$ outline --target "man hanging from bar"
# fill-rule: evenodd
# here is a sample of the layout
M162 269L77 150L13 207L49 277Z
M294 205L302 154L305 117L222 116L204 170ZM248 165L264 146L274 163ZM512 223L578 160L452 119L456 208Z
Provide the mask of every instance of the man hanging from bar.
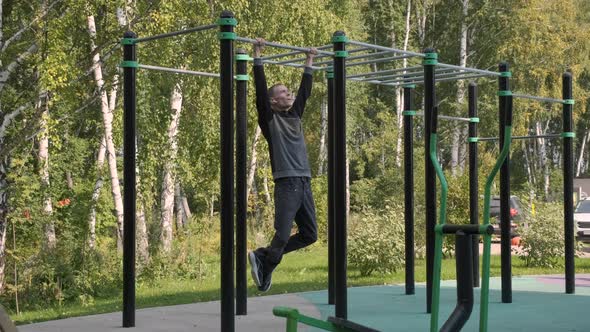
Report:
M312 63L317 50L313 47L306 54L304 73L296 96L282 83L275 84L267 90L267 85L261 55L265 40L258 37L254 47L254 73L258 119L262 132L268 143L273 177L275 184L274 194L275 210L274 222L275 234L269 246L256 249L248 254L253 279L260 291L265 292L270 289L273 271L281 261L283 255L307 246L317 241L317 228L314 202L310 185L311 175L301 121L307 99L311 96L312 82ZM291 236L293 221L297 224L298 232Z

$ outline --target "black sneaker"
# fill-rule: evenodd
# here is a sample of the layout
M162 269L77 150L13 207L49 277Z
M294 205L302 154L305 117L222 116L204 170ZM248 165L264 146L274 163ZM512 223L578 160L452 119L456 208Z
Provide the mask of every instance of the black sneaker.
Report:
M270 273L264 277L262 281L263 281L262 285L258 287L258 290L262 292L266 292L270 289L272 282L272 272Z
M248 253L248 257L251 267L251 274L254 281L257 287L260 289L262 285L263 277L263 270L261 261L253 251L252 251Z

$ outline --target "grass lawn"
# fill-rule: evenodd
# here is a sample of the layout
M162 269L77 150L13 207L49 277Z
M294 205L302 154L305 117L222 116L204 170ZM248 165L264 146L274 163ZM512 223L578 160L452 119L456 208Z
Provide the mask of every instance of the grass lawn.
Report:
M311 249L295 252L285 256L282 263L273 275L273 286L269 292L262 294L256 290L250 279L249 296L256 296L327 289L327 251L325 246L315 245ZM137 307L142 308L218 300L219 296L219 264L215 264L209 278L202 280L161 280L153 283L137 285ZM85 306L75 303L38 310L22 312L18 315L11 313L11 318L20 324L102 313L122 311L121 289L118 296L114 297L97 299L90 305ZM348 286L355 286L404 283L404 270L389 274L377 274L365 277L361 276L357 269L349 268ZM523 261L513 256L513 275L563 274L563 267L553 268L525 268ZM442 273L442 279L455 279L455 266L454 259L443 260ZM590 273L590 258L586 259L576 258L576 273ZM425 282L425 260L417 260L415 274L416 282ZM491 256L491 276L500 276L500 256Z

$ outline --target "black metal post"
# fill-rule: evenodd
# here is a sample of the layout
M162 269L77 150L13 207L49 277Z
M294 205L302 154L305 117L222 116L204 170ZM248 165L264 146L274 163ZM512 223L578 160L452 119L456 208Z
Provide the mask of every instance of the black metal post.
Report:
M326 73L327 81L328 115L328 157L327 155L328 163L327 170L328 184L328 304L335 304L335 261L334 257L335 253L335 241L334 224L335 208L334 199L335 195L334 182L334 134L335 130L334 111L334 74L333 69L329 69Z
M132 66L124 66L124 73L124 188L124 213L123 276L123 327L135 327L135 257L136 243L135 239L136 201L136 68ZM136 54L136 47L135 43L125 43L123 49L124 57L124 61L132 63L137 61ZM133 32L127 31L124 35L124 39L134 39L138 36Z
M405 203L404 207L405 223L405 289L406 295L410 295L415 294L415 261L414 238L414 193L413 150L413 114L408 114L408 112L415 111L413 108L413 93L414 85L405 85L403 90L404 92L404 110L406 113L403 118L404 132L404 173Z
M335 317L347 319L347 222L346 199L346 66L346 53L345 48L346 36L344 32L340 31L336 31L333 36L334 64L334 119L335 117L334 128L334 158L335 166L334 184L335 194L334 199L335 209L334 224L335 230Z
M455 240L457 288L457 304L454 310L448 319L443 325L440 330L442 332L460 331L470 317L473 307L474 300L472 270L473 270L472 261L472 235L468 235L461 231L457 231Z
M234 96L233 43L232 37L233 25L221 23L220 28L220 148L221 171L220 175L221 209L220 213L221 231L221 272L220 276L221 282L221 332L233 332L235 328L234 293L234 267L233 262L234 220L234 161L233 157L234 149L234 121L233 117L234 107L233 100ZM223 11L220 16L221 20L234 18L233 13L229 11Z
M468 144L469 146L469 179L470 224L476 225L479 224L478 215L478 144L476 139L478 134L477 129L477 122L471 121L469 124L469 137L471 138ZM473 268L473 284L475 287L479 287L479 236L472 236ZM470 82L468 89L468 99L469 117L473 119L477 117L477 84L474 82Z
M436 174L429 155L430 147L430 129L425 130L425 147L424 152L425 174L425 188L426 248L426 269L427 273L426 277L427 281L427 313L431 313L434 254L434 228L436 224ZM426 56L423 61L424 69L424 128L431 128L432 116L436 98L435 85L435 69L437 62L437 55L434 49L427 48L424 52Z
M236 70L237 74L236 81L236 315L247 315L247 258L247 179L247 84L248 80L247 69L248 53L243 49L238 49L236 60Z
M510 156L509 153L500 169L500 216L501 238L501 261L502 303L512 303L511 264L511 240L510 235L511 231L510 210L509 200L510 198L510 185L509 160ZM500 146L504 145L504 129L506 122L505 118L508 107L512 100L510 97L510 88L509 75L505 74L499 78L499 128ZM499 65L499 72L504 73L509 73L509 64L504 62Z
M575 294L575 270L574 251L575 241L574 236L573 203L573 180L574 176L573 155L573 96L573 81L571 72L564 72L562 79L562 92L564 101L563 108L563 167L563 183L564 205L564 220L565 242L565 285L567 294Z

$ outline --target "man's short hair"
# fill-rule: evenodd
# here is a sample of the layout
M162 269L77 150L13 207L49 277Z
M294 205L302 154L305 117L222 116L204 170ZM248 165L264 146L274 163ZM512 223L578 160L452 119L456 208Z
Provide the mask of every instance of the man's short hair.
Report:
M275 94L275 89L279 86L284 86L284 84L282 83L277 83L273 85L268 89L268 94L269 98L273 98Z

